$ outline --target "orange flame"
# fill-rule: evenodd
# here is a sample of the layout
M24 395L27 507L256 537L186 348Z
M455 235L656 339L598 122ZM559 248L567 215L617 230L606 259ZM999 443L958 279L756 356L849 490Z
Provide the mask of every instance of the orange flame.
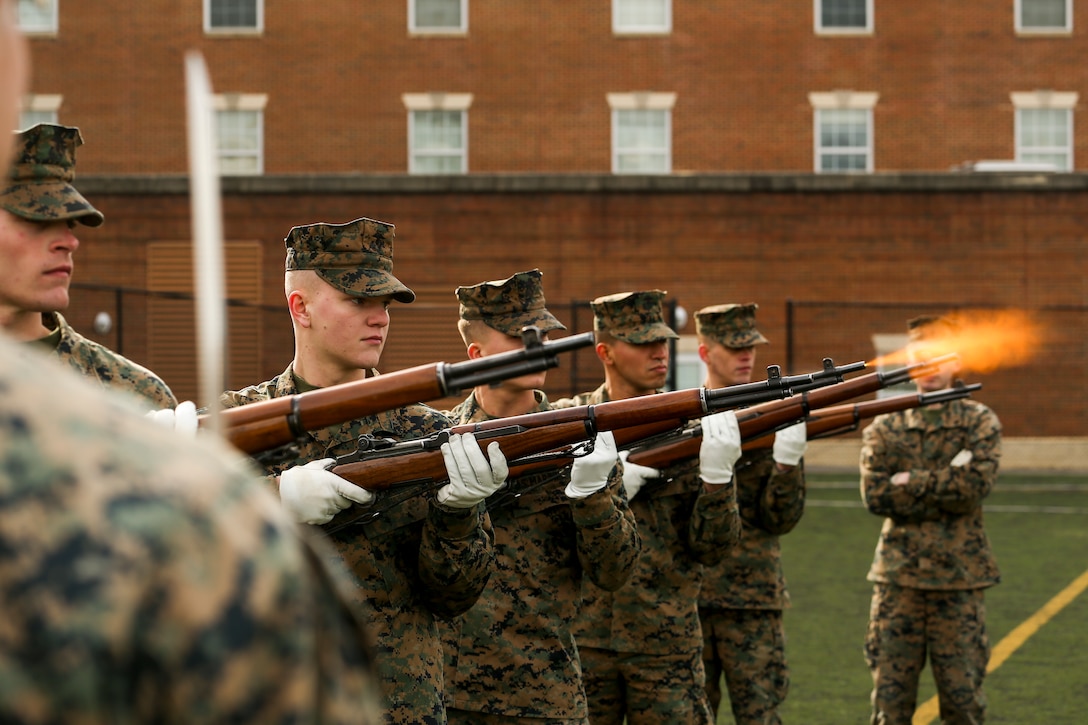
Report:
M928 358L952 353L958 354L964 367L980 373L990 372L998 368L1018 366L1027 362L1036 351L1044 338L1043 327L1022 310L1003 310L999 311L978 311L946 315L958 324L959 329L956 334L946 337L938 337L924 340ZM908 365L911 361L907 350L903 349L880 357L869 364L870 367Z

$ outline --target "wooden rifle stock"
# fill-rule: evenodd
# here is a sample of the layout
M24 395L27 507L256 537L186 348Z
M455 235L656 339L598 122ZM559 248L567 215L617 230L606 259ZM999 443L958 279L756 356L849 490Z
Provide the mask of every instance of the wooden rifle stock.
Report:
M950 389L928 393L904 394L881 399L828 407L816 410L805 419L808 440L830 437L857 430L861 422L888 413L969 397L971 393L981 389L981 384L966 385L959 382ZM768 434L743 442L742 449L746 451L773 447L774 434Z
M407 405L439 399L478 385L490 384L559 366L559 353L593 345L595 335L590 332L545 342L538 327L526 327L522 333L524 349L453 364L439 362L285 397L266 400L218 412L219 425L228 441L241 451L252 455L290 444L302 437L304 433Z
M710 412L787 397L792 394L792 385L829 384L835 372L845 368L826 368L823 372L782 378L774 365L768 369L769 380L715 389L694 388L590 405L570 407L459 425L427 438L397 442L379 439L362 439L359 451L339 458L330 471L370 491L380 491L408 484L428 484L447 479L440 447L452 434L472 433L485 451L491 441L497 441L515 476L529 470L518 465L530 458L533 469L560 467L573 460L573 452L564 448L591 440L600 432L632 428L653 433L668 432ZM323 528L331 533L369 514L366 507L354 506L338 515Z
M816 389L808 390L784 400L767 402L738 412L737 416L742 442L764 436L806 419L813 410L820 409L903 382L930 374L942 365L955 359L956 355L947 355L928 361L920 362L887 372L874 372L839 383ZM664 441L655 441L643 447L634 446L627 460L637 464L659 469L699 456L701 442L701 428L694 426Z

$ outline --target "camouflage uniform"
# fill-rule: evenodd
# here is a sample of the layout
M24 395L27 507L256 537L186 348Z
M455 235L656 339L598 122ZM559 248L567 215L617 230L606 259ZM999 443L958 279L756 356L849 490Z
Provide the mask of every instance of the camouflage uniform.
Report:
M860 461L862 498L871 513L886 517L868 577L875 585L864 652L874 680L872 723L881 725L910 724L916 704L918 679L928 654L938 690L942 723L983 723L986 704L982 686L990 651L986 630L983 590L1000 582L1000 574L983 526L982 502L996 482L1001 448L1001 426L998 417L986 406L974 400L958 400L879 416L864 431ZM962 450L970 451L973 457L966 466L951 467L952 459ZM892 475L909 470L911 479L904 485L891 484Z
M304 539L246 460L213 439L187 440L147 422L124 399L102 393L36 350L1 340L0 363L0 545L6 553L0 572L0 641L1 721L46 723L285 722L380 723L379 698L372 670L370 645L343 586L322 563L326 545Z
M6 186L0 193L0 208L18 217L37 222L78 221L89 226L100 226L104 217L73 186L76 150L83 142L78 128L49 124L39 124L17 135L16 140L17 154ZM76 332L57 311L42 312L42 324L53 333L33 342L46 346L73 369L111 389L128 391L142 398L144 407L150 409L174 408L178 401L164 382L152 372Z
M584 498L569 498L564 492L571 470L567 468L510 479L507 489L487 500L495 534L496 568L477 604L443 630L446 653L446 698L451 723L478 723L486 713L498 721L526 719L543 723L586 723L588 716L581 667L571 628L580 614L580 583L587 579L607 590L614 590L625 582L638 556L640 540L622 488L620 469L614 469L607 487ZM564 328L545 308L538 269L505 280L457 289L462 319L477 319L509 335L517 335L523 326L535 325L545 332ZM479 405L474 392L449 414L457 424L493 419ZM548 399L536 390L537 407L524 413L550 410ZM524 493L496 508L497 498L507 491Z
M651 481L629 502L643 543L639 559L627 582L613 593L583 581L583 613L575 628L593 725L620 725L626 716L628 725L712 722L705 693L705 674L702 658L703 641L698 615L698 596L705 566L717 563L737 543L741 528L733 482L711 493L705 493L697 463L680 465L662 472L662 480ZM595 328L627 342L639 344L676 335L661 319L661 292L612 295L594 300ZM597 404L609 401L605 384L595 391L555 402L554 407Z
M703 630L708 699L716 718L722 697L720 682L724 674L734 720L739 725L780 722L778 709L788 693L789 675L785 652L786 637L783 622L783 610L791 605L781 562L779 536L788 533L798 524L804 512L805 484L802 465L783 471L776 466L771 448L744 453L734 468L739 510L743 526L740 544L718 564L706 569L700 596L700 619ZM703 308L695 314L697 334L729 348L741 348L769 343L755 325L756 304L729 304Z
M41 345L52 351L65 364L86 377L96 381L106 388L135 394L140 400L139 404L150 411L177 407L178 401L164 381L152 372L104 346L79 334L67 322L59 312L43 313L43 323L54 332L47 337L30 343L35 346Z
M494 563L490 519L480 506L459 510L438 504L432 496L419 495L393 507L368 522L348 526L330 535L340 559L354 577L356 603L364 609L370 630L377 643L377 664L390 723L444 723L441 645L435 618L451 618L466 611L482 592ZM364 219L345 225L314 225L294 228L287 239L289 269L303 269L315 263L322 278L335 286L371 294L389 293L408 300L415 296L390 274L392 226ZM289 466L353 452L361 435L380 432L396 439L418 438L449 427L449 419L426 405L412 405L305 434L294 459L269 466L266 472L277 475ZM283 373L268 381L237 392L225 392L220 401L227 408L301 392L291 365Z

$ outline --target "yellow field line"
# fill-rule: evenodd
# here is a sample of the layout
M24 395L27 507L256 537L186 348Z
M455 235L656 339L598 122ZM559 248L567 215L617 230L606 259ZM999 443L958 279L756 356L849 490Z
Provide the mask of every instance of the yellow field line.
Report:
M1087 570L1030 617L1014 629L993 648L986 672L991 673L999 667L1023 644L1054 616L1088 588L1088 572ZM928 725L939 716L939 704L937 696L933 696L915 711L911 725Z

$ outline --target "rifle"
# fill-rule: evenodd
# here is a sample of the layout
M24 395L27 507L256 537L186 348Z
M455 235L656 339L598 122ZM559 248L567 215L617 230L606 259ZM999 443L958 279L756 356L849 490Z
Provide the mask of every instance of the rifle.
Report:
M797 387L806 390L840 381L844 373L863 367L864 362L838 368L827 359L821 372L782 377L778 366L768 366L768 380L714 389L694 388L595 404L558 409L459 425L428 437L398 442L385 438L363 436L356 451L338 458L332 472L370 491L410 488L407 495L411 496L446 480L446 471L440 448L453 434L473 433L483 449L493 440L498 441L515 477L518 463L531 461L534 468L563 466L576 455L564 447L595 439L597 433L632 427L659 433L684 426L689 420L715 412L789 397ZM372 508L355 505L337 516L322 528L332 533L356 521L378 515Z
M303 437L305 433L406 405L443 398L467 389L549 369L558 366L560 354L593 345L595 333L589 332L544 342L540 329L534 326L522 329L523 349L452 364L440 362L422 365L395 372L285 397L271 399L220 411L219 424L227 440L243 452L252 455L289 445ZM201 416L202 423L208 416Z
M957 358L956 354L950 354L884 372L877 371L837 384L805 392L781 401L774 401L751 407L737 414L742 442L770 434L795 423L806 420L813 410L820 409L894 385L907 382L915 377L923 377L936 371L943 365ZM691 426L672 435L651 437L632 447L627 460L660 470L681 461L699 457L702 431L700 426Z
M979 383L967 385L957 380L952 388L926 393L904 394L881 399L818 409L805 420L808 440L830 437L857 430L862 420L893 412L966 398L983 386ZM744 442L741 449L748 451L773 447L774 436L768 434Z

